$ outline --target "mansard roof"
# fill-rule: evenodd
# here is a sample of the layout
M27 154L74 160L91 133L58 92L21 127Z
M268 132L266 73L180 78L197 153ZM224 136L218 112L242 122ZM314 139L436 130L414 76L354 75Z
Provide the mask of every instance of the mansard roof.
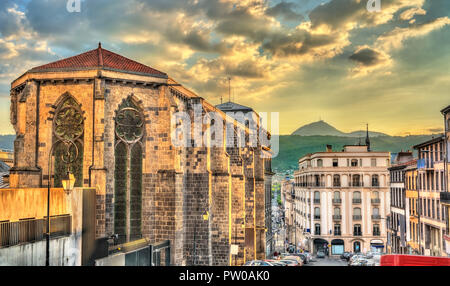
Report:
M64 59L40 66L31 69L30 72L64 71L71 70L79 70L96 68L124 72L128 72L165 78L167 78L167 74L145 65L132 60L103 48L102 47L100 42L98 48L75 56Z

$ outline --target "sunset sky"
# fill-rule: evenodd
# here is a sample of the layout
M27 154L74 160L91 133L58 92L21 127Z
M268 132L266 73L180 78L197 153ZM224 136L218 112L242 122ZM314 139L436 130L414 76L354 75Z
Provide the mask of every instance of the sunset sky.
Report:
M237 103L253 107L258 112L280 112L280 134L289 134L302 125L322 119L344 132L363 129L368 122L371 130L396 135L432 133L442 130L443 120L439 111L450 103L450 0L381 0L381 11L369 13L366 9L367 0L289 0L285 1L243 0L82 0L81 13L68 13L65 0L0 0L0 134L14 134L9 121L9 92L10 82L32 67L95 49L100 41L103 47L165 72L212 103L219 104L221 95L228 99L228 75L232 78L233 97Z

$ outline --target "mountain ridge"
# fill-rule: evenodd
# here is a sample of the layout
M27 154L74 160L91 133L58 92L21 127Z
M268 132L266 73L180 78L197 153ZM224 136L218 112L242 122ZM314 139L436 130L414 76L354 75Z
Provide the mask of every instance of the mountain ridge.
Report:
M348 133L343 132L326 122L322 120L314 122L304 125L300 127L291 134L289 135L306 136L329 136L350 137L366 137L366 131L362 130L353 131ZM369 136L371 137L386 136L390 136L384 133L378 132L369 131Z

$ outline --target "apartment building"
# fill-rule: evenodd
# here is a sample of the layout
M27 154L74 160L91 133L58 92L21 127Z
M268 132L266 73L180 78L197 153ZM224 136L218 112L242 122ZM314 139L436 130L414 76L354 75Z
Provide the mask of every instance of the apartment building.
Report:
M444 118L444 127L445 131L444 136L444 180L446 183L444 184L440 194L441 207L446 215L445 222L446 227L444 233L444 246L447 256L450 256L450 224L449 220L450 214L450 195L449 191L450 179L449 173L450 151L450 105L440 111Z
M439 136L435 138L414 146L418 153L418 158L416 166L412 166L406 170L407 197L410 208L411 243L409 244L413 253L436 256L445 256L444 243L444 234L446 227L445 220L447 215L440 202L440 194L443 190L446 182L444 168L444 136Z
M390 175L390 214L388 217L388 248L386 252L396 254L409 254L407 244L410 236L409 219L409 202L406 198L405 178L406 168L409 166L415 166L418 161L413 158L413 153L408 151L409 152L400 152L396 155L391 167L388 168Z
M315 253L319 250L323 250L330 255L339 255L345 251L359 252L376 251L385 252L387 233L386 220L390 205L388 168L390 164L390 152L374 152L370 150L370 141L367 135L366 145L345 146L341 152L332 151L332 146L328 145L326 152L319 152L307 155L299 159L299 169L295 173L295 207L297 211L294 219L297 226L297 243L304 243L306 248Z
M295 241L294 229L295 229L294 221L295 211L294 207L295 197L294 180L287 177L282 183L281 187L282 201L284 208L286 230L286 238L290 243Z

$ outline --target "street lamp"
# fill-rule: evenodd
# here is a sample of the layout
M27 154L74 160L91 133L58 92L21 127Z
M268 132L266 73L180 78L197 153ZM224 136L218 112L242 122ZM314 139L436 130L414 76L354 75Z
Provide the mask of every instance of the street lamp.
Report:
M198 223L195 224L194 235L194 247L193 251L194 253L193 258L193 262L194 266L196 265L197 261L196 242L196 238L197 228ZM209 213L206 209L202 214L202 217L203 221L208 221L209 219Z
M62 181L63 188L66 194L69 195L73 189L74 187L75 181L76 181L75 177L72 173L68 172L67 171L67 175L65 179L63 180Z

